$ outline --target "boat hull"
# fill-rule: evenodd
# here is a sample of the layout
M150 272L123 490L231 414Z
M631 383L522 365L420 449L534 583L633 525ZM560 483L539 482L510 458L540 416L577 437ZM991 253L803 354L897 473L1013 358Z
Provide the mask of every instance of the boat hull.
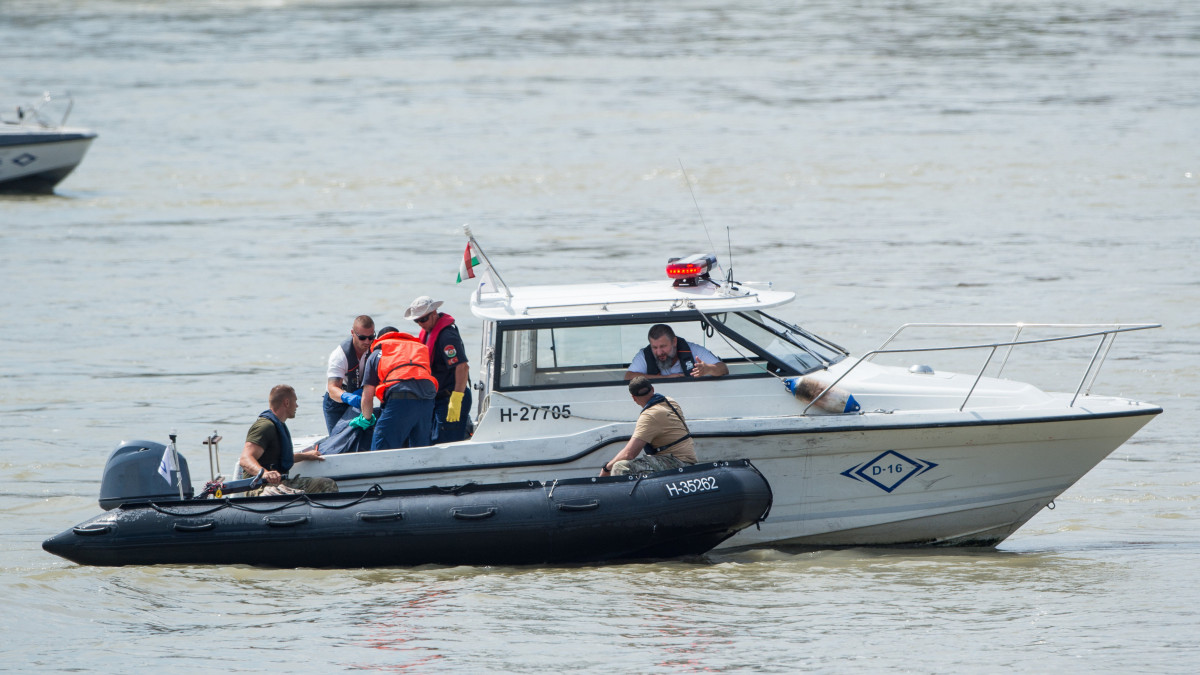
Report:
M663 558L704 553L767 515L772 500L769 484L748 461L708 463L642 478L624 477L480 485L388 491L376 487L360 493L125 504L44 541L43 549L80 564L108 566L159 564L245 564L278 567L368 567L431 564L456 565L505 565L570 563Z
M1073 412L1001 417L968 412L939 415L870 414L693 422L691 426L701 457L707 461L749 457L770 482L774 495L772 519L722 542L721 548L763 546L892 546L925 545L991 546L998 544L1078 480L1162 410L1154 406L1112 399ZM334 456L308 470L353 487L375 482L394 487L449 480L544 480L547 475L590 476L628 440L627 431L616 428L565 439L535 439L497 443L463 443L416 449Z
M0 133L0 193L49 193L79 165L95 137L91 132L33 132L27 133Z
M929 428L890 427L871 430L832 430L817 434L783 435L774 443L774 456L761 452L751 455L777 491L772 523L761 532L746 532L728 545L888 546L921 545L993 546L1001 542L1081 478L1155 416L1153 410L1141 414L1097 416L991 424L985 422ZM744 450L751 440L726 443L718 454ZM815 448L795 455L788 449Z

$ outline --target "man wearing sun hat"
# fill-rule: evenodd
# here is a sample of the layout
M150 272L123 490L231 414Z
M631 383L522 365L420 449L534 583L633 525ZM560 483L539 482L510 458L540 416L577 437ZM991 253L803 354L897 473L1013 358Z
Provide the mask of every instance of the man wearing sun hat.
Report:
M437 311L444 303L429 296L421 296L413 300L403 316L417 323L421 328L418 338L429 349L432 372L439 384L434 408L433 443L446 443L460 441L466 438L472 400L472 396L469 384L469 368L464 346L453 316Z

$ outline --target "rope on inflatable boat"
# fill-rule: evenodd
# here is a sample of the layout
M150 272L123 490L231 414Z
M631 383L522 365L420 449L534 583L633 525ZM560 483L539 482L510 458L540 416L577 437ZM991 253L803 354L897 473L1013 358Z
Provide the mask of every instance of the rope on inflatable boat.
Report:
M476 481L468 481L467 483L449 486L431 486L431 488L442 494L457 496L479 485Z
M349 508L369 499L379 499L383 493L383 488L378 484L374 484L355 500L344 504L336 505L321 502L311 498L306 494L302 493L295 498L277 507L262 509L258 509L239 503L240 498L227 498L221 503L206 511L182 513L174 512L150 501L149 506L159 513L176 517L195 517L209 515L226 508L231 508L252 513L267 514L281 511L302 502L316 508L336 510Z
M647 472L638 472L634 484L629 493L629 496L632 496L642 481L651 474Z

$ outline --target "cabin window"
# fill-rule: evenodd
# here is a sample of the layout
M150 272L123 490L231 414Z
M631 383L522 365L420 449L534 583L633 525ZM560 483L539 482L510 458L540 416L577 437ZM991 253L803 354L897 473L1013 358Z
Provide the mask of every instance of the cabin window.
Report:
M654 322L646 323L533 328L507 330L502 333L498 387L502 389L529 387L568 386L623 383L631 360L637 352L648 345L647 334ZM705 347L722 360L738 358L738 354L720 336L705 328L699 320L668 323L677 336Z

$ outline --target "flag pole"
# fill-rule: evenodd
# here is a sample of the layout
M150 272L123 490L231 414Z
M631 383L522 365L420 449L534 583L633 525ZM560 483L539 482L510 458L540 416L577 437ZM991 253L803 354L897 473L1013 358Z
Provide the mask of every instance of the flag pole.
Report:
M468 225L464 223L463 229L471 245L483 259L499 284L504 290L506 297L511 300L512 294L509 288L490 261L486 254L479 245L475 239Z
M176 446L177 433L173 428L169 436L171 442L170 449L172 457L172 462L175 466L178 483L177 482L180 501L184 501L184 494L182 482L182 468L179 462L178 454Z

